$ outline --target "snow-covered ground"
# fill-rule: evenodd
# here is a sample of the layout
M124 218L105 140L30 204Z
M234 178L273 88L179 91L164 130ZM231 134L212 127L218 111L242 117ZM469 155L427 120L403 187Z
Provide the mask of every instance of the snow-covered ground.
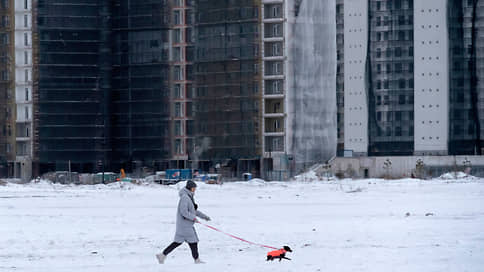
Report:
M47 271L51 272L80 271L84 272L99 271L133 272L166 271L332 271L372 271L484 271L484 179L459 180L443 179L424 181L407 179L394 181L372 180L317 182L265 183L261 181L245 183L226 183L221 186L200 184L195 197L201 209L214 219L209 224L252 241L275 246L289 245L295 252L288 254L292 261L266 262L265 255L270 250L238 241L200 225L196 226L200 239L200 257L208 263L201 265L193 264L188 246L184 245L174 251L163 266L158 264L154 256L172 241L175 228L175 215L178 198L177 186L146 185L142 186L126 184L121 188L119 184L91 186L68 186L43 183L36 184L0 186L0 271Z

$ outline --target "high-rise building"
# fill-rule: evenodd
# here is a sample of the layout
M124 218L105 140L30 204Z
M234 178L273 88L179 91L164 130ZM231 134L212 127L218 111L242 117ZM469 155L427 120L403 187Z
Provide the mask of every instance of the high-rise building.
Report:
M99 170L110 155L111 142L109 137L111 132L110 114L111 76L111 29L109 16L111 11L107 1L88 0L76 1L39 1L32 8L34 16L33 38L30 42L34 53L34 110L34 152L33 157L35 173L43 173L56 170L68 170L70 161L73 171L88 172Z
M195 50L196 52L194 73L196 90L195 109L196 142L190 148L191 160L198 162L200 167L205 170L217 165L231 173L259 172L262 145L261 138L262 121L261 116L261 77L260 24L260 1L253 0L235 1L198 0L197 5L197 13Z
M15 116L15 62L14 25L15 7L11 0L0 0L0 65L0 176L14 176L16 154L15 135L15 127L16 123Z
M263 33L264 115L264 152L265 170L271 169L273 175L266 178L279 179L285 178L282 174L293 174L311 166L328 160L336 154L337 137L336 84L337 55L336 46L336 3L332 1L315 1L285 0L283 1L263 1L264 17L262 29ZM273 51L277 52L277 47L283 47L282 55L273 57ZM281 93L271 93L277 85ZM277 9L282 9L282 19L279 14ZM274 112L279 106L279 112ZM273 37L274 33L279 36Z
M449 63L450 75L449 79L450 95L449 100L450 108L449 117L450 121L449 130L449 153L457 155L468 154L482 154L483 143L484 108L483 104L484 98L484 24L484 1L464 0L449 0L448 34L449 40Z
M143 166L157 170L189 167L223 172L224 176L239 176L246 171L272 179L285 179L298 171L334 156L336 148L336 44L335 3L315 2L295 0L252 0L236 1L192 0L109 1L101 0L45 0L34 2L30 0L4 0L1 12L15 17L14 21L2 17L2 60L10 63L2 72L2 89L7 94L0 99L0 104L5 110L4 132L0 137L5 175L28 178L49 171L70 170L80 172L117 171L122 167L128 171Z
M339 123L340 130L344 130L344 152L346 156L371 155L436 155L459 154L481 154L481 137L479 133L484 111L479 83L482 77L480 60L484 54L480 34L483 30L479 23L483 20L484 3L480 1L458 1L440 0L436 1L414 0L371 0L367 1L345 0L338 7L344 10L344 44L338 43L340 52L344 51L344 69L338 69L338 77L344 76L344 125Z
M180 48L173 45L181 43L180 29L172 29L173 24L177 26L181 23L180 15L172 17L172 11L175 7L164 1L155 0L141 1L124 1L116 1L112 11L113 20L111 26L112 59L106 61L112 61L110 105L110 114L106 113L106 122L111 122L111 144L109 148L112 153L108 160L111 164L111 171L119 171L120 167L128 171L141 166L146 166L157 170L168 167L173 150L171 120L173 104L170 92L172 82L178 82L179 67L171 64L180 60ZM177 75L173 76L175 66Z

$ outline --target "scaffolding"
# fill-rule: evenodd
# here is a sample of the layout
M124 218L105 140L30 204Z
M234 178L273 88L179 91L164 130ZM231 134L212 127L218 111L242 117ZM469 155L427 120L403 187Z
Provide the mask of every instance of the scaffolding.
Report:
M12 1L0 1L0 89L0 177L14 177L14 164L16 151L15 148L15 82L14 70L15 66L14 55L14 45L13 38L14 28L13 24L14 16L14 7Z
M169 157L169 110L167 106L169 93L168 80L168 18L165 1L158 0L138 2L129 0L117 1L79 0L53 1L39 0L37 6L38 66L37 108L35 120L38 171L42 173L54 170L65 170L70 160L74 172L117 171L122 167L129 170L135 165L147 165L156 168Z
M213 162L222 161L228 159L235 161L246 159L250 159L251 163L234 165L249 165L258 172L261 153L261 87L260 62L261 61L259 28L260 24L260 1L250 0L241 1L199 0L197 4L197 15L198 21L196 22L197 36L195 47L196 54L195 67L196 97L195 101L196 115L196 141L192 157L193 161L206 160Z
M166 1L156 0L142 1L125 0L116 2L113 11L113 56L112 99L113 149L112 163L114 169L124 168L128 171L136 165L148 166L156 170L163 169L171 155L170 134L170 109L169 105L170 93L170 66L169 62L170 40L169 34L170 18L170 8Z

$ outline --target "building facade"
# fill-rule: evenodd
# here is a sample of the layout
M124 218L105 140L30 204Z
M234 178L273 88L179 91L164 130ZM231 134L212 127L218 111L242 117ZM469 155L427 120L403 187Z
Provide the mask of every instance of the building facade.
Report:
M344 69L338 71L338 77L344 77L344 125L339 122L340 130L344 130L344 147L340 154L348 156L361 156L481 154L480 126L483 116L482 94L479 84L482 80L481 65L482 49L481 26L483 5L482 1L466 1L380 0L360 1L346 0L338 6L344 10L344 45L339 43L338 52L344 51Z
M2 0L0 3L0 88L0 176L15 176L16 145L15 132L16 119L15 110L15 57L14 25L15 7L14 2L10 0Z
M195 102L195 121L196 141L191 150L191 159L201 168L206 171L214 167L226 172L225 176L254 171L259 173L262 143L261 138L262 121L261 116L262 109L261 100L261 80L260 19L260 1L253 0L235 1L224 1L198 0L197 5L196 39L195 46L196 55L195 64L196 97Z
M1 15L9 13L0 30L4 44L1 49L9 64L2 74L2 88L7 94L0 99L0 104L5 110L5 128L0 140L6 176L29 177L51 171L69 170L79 172L117 171L121 168L130 171L143 166L157 171L169 168L197 168L206 171L221 171L226 177L237 177L246 172L272 179L285 179L296 172L334 156L336 151L336 42L335 3L318 3L296 0L251 0L237 1L179 0L121 1L87 0L56 1L4 0Z

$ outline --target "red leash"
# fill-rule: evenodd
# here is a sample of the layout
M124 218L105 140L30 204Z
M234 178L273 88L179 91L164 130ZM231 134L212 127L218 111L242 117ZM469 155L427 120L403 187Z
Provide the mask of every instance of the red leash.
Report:
M272 249L278 250L278 248L273 247L265 245L252 242L246 240L228 233L225 232L214 227L203 223L197 220L196 222L218 232L220 232L231 237L239 240L250 244L255 245Z

